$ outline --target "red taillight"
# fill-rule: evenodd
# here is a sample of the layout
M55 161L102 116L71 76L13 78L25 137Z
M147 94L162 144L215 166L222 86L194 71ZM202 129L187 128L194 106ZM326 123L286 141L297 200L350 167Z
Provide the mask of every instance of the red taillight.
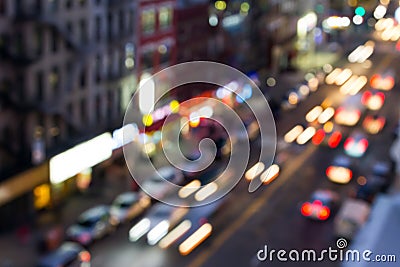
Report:
M376 93L376 97L377 95L381 100L383 103L385 99L385 95L381 92L377 92L379 93Z
M368 145L368 141L365 139L361 139L363 140L360 140L359 144L363 151L365 151L367 149Z
M322 201L318 200L314 200L313 204L318 206L322 206Z
M333 167L331 166L327 168L326 171L326 176L329 177L330 177L330 172L331 172Z
M313 144L317 145L321 144L324 139L325 135L325 134L324 130L320 129L319 129L313 137L312 140Z
M329 208L324 206L325 207L323 207L319 210L318 217L321 220L325 220L329 218L330 214L330 210Z
M339 107L336 111L336 114L335 115L339 114L344 111L344 108L343 107Z
M89 252L87 251L82 251L80 254L80 260L83 262L90 262L91 258L91 256Z
M307 217L311 215L312 213L312 207L311 203L307 202L303 204L301 208L301 212L303 216L307 216Z
M381 78L380 75L375 74L375 75L372 76L370 80L370 84L372 88L377 88L379 86L379 82Z
M367 91L363 93L362 98L361 100L362 104L366 105L369 99L372 95L373 94L369 91Z
M350 145L351 147L354 143L354 139L353 138L349 138L345 141L344 146L345 150L346 150L350 149Z
M373 122L373 118L371 116L367 116L364 120L363 125L363 127L366 127L364 128L369 127L367 126Z
M339 132L334 132L329 139L328 142L329 147L334 148L336 148L339 144L342 138L342 134Z
M391 77L387 77L386 79L388 84L387 83L387 88L384 89L391 90L389 89L393 88L395 82L394 78L390 76Z

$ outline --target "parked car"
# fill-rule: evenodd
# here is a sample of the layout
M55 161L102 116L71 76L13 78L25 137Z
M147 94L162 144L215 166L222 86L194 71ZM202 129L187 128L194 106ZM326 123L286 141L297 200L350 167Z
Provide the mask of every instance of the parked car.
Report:
M174 192L175 188L172 184L178 185L182 184L184 180L184 177L181 171L175 168L171 167L162 167L156 172L142 183L141 187L143 191L151 197L159 200L165 197Z
M40 258L36 266L37 267L63 267L70 266L70 267L74 266L78 267L80 262L83 260L80 256L82 252L88 253L80 244L72 242L64 242L59 248L52 252Z
M149 197L144 195L141 196L138 192L125 192L117 196L113 202L110 209L111 222L114 226L124 222L131 220L140 214L149 206L151 201Z
M345 238L351 240L354 236L360 227L365 223L368 218L370 211L370 205L366 202L362 200L358 199L346 199L343 203L334 221L334 232L337 237Z
M76 223L69 227L66 232L68 239L78 242L83 245L88 245L94 241L103 237L107 234L111 232L114 228L110 222L110 215L109 213L110 207L105 205L99 205L88 210L82 213L79 217Z

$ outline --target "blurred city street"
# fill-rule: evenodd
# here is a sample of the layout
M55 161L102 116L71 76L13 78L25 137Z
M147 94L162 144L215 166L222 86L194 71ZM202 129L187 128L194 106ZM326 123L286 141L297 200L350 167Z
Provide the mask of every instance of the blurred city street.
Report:
M399 236L400 210L400 91L398 75L400 71L400 2L387 0L291 0L277 1L237 0L126 0L122 1L102 0L0 0L0 267L53 267L67 266L118 267L313 266L336 267L367 266L397 266L400 259L400 247L395 238ZM176 78L163 70L174 65L193 61L213 61L238 69L246 78L221 77L223 85L196 81L166 90ZM181 169L171 159L182 155L191 162ZM201 73L205 70L186 68L188 77L192 72ZM332 249L341 257L333 258L326 252ZM211 156L211 163L204 168L198 167ZM240 119L241 128L236 126L235 116ZM236 155L241 160L231 164ZM202 143L207 138L213 145Z

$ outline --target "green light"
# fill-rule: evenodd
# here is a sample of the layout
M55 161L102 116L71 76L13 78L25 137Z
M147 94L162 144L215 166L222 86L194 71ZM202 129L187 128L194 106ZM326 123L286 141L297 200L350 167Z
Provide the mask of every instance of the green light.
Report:
M360 16L364 16L366 12L364 8L360 6L355 9L355 14Z
M324 6L321 4L317 4L315 8L316 13L321 14L325 13L324 12Z

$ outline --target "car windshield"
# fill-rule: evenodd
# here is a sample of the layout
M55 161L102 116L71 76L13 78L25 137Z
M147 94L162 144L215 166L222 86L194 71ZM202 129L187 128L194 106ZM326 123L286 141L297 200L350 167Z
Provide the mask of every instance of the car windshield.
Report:
M98 218L96 217L87 217L85 218L80 218L78 221L78 225L85 227L92 227L98 220Z
M152 180L158 182L160 182L164 180L171 181L174 177L174 172L168 169L162 169L158 171L158 174L154 174L151 179Z
M114 206L120 208L129 208L134 202L135 201L131 201L125 200L126 201L121 201L115 204Z
M311 199L311 202L313 202L317 200L321 201L323 205L328 205L331 201L331 199L327 194L323 193L317 193L313 195Z

